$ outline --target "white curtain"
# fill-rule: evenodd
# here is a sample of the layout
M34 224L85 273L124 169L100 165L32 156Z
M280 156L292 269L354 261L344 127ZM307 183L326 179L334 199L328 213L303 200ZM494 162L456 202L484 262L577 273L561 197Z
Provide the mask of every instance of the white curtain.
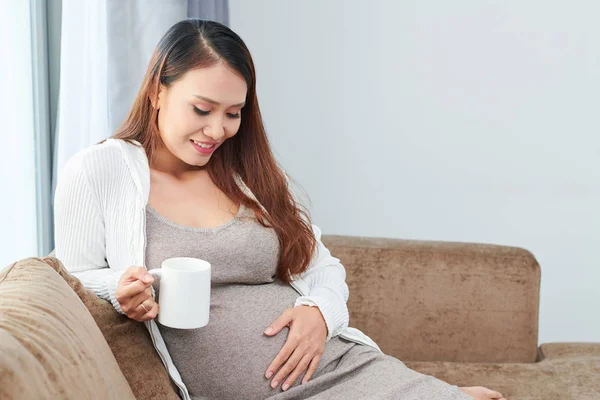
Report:
M70 157L80 149L107 137L109 133L107 91L108 86L106 69L108 63L106 34L107 30L106 0L87 1L73 0L63 0L62 12L61 61L59 98L55 145L56 156L54 172L61 168Z
M2 47L2 62L0 62L0 76L4 77L2 85L4 95L0 97L0 118L2 125L0 136L2 143L0 150L0 221L0 271L9 264L21 258L39 255L37 245L36 186L35 132L34 93L32 47L31 7L29 1L9 0L3 2L0 8L0 34L4 41Z
M88 0L63 0L62 9L61 70L55 151L54 180L68 159L77 152L110 136L124 119L138 90L153 50L161 37L174 23L186 18L188 4L187 0Z

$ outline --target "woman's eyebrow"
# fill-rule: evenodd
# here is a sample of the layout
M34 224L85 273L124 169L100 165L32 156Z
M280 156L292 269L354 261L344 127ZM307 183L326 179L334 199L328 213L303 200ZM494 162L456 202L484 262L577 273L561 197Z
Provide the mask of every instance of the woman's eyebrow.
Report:
M220 105L220 103L216 101L206 97L199 95L194 95L194 97L201 99L209 103L216 105ZM243 107L245 104L245 102L244 102L237 104L233 105L233 107Z

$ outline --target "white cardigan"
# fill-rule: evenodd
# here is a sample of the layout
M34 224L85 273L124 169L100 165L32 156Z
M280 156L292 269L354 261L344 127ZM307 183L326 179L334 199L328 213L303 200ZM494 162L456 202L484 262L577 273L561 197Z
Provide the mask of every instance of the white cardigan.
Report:
M143 148L118 139L109 139L103 143L89 147L72 157L65 166L58 179L54 203L56 255L73 275L80 279L85 287L94 291L99 297L111 302L117 311L123 313L116 297L117 284L123 272L130 266L145 266L146 231L145 226L146 209L150 187L150 173L147 156ZM327 340L338 335L355 342L379 348L368 336L356 329L348 327L349 317L346 304L349 293L345 280L346 272L339 259L333 257L320 240L321 232L317 226L312 225L317 242L317 250L307 271L293 279L291 285L300 294L294 306L304 305L318 306L325 320L328 330ZM172 361L155 321L145 322L156 349L171 377L180 389L183 399L189 399L189 395ZM244 182L236 175L238 185L249 197L256 199Z

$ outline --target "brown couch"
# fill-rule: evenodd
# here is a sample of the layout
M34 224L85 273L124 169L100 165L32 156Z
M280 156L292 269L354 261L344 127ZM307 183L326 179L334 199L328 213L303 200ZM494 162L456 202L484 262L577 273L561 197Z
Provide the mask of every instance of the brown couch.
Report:
M409 367L460 386L482 385L498 390L510 400L539 399L600 399L600 343L558 343L537 345L540 268L534 257L525 250L503 246L327 236L324 241L334 255L342 260L348 272L350 325L362 330L376 341L384 352L403 360ZM116 313L109 303L98 298L67 272L58 260L50 257L21 260L0 272L0 399L101 399L178 399L177 393L152 346L151 340L143 325Z

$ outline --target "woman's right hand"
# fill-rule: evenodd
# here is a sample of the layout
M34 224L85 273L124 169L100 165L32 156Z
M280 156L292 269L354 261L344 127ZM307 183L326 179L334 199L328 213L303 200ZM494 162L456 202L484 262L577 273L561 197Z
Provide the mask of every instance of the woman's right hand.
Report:
M116 292L116 298L125 314L131 319L141 322L151 320L155 318L159 311L159 306L153 298L151 290L151 286L154 280L153 276L149 274L145 268L132 266L124 272L119 281Z

